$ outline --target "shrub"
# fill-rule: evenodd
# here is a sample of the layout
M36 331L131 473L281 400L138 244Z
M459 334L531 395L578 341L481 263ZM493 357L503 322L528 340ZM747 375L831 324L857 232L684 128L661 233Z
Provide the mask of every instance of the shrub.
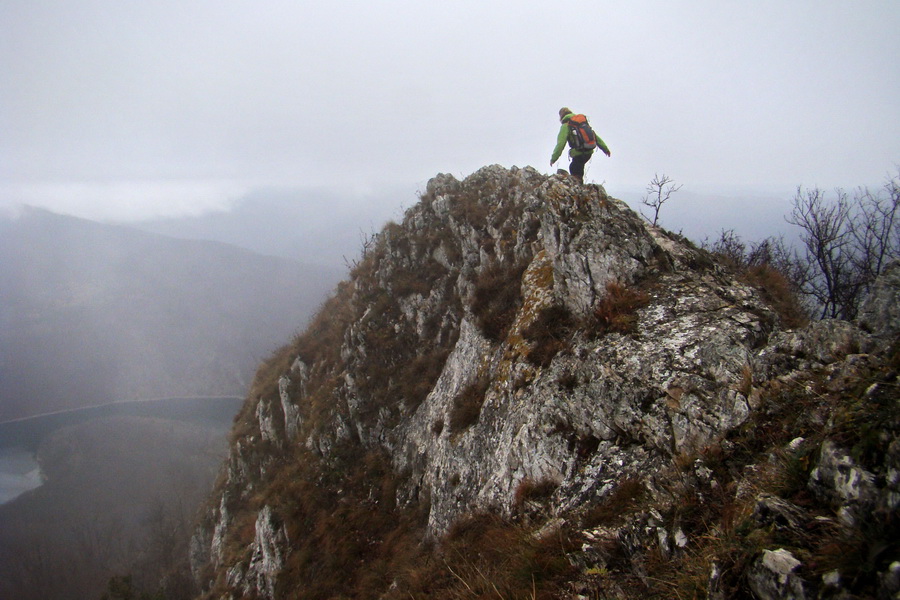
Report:
M450 424L451 432L459 432L475 424L478 420L490 382L489 378L485 376L479 376L476 380L466 386L454 400L450 415Z
M598 504L588 510L582 518L582 527L589 528L609 524L615 520L622 518L637 509L640 503L646 495L646 489L641 481L635 478L628 478L619 482L613 491Z
M402 266L394 270L391 277L391 293L396 297L403 297L415 294L426 296L430 293L434 284L448 273L448 269L432 258L428 257L418 260L422 261L414 269Z
M544 367L548 366L556 354L568 346L568 338L577 326L576 322L572 314L564 305L552 305L541 310L535 319L523 332L523 337L533 344L527 354L527 359L534 365Z
M311 364L317 361L339 361L341 347L345 330L354 317L352 302L352 284L345 282L339 285L334 295L324 302L302 334L297 337L294 343L296 354L306 363Z
M463 517L454 523L439 548L441 560L422 561L417 570L408 572L384 598L391 600L405 598L431 598L439 600L455 600L463 598L489 598L547 600L560 597L564 582L571 579L576 571L566 558L566 553L576 549L563 533L539 538L526 529L492 514L476 514Z
M485 227L489 213L489 205L486 199L489 195L480 190L478 186L472 186L463 189L458 193L452 196L449 205L449 210L451 215L455 220L466 223L475 229L479 229Z
M809 319L809 312L800 298L803 283L807 277L805 269L797 260L796 255L782 238L767 238L761 242L748 245L731 230L723 230L718 240L711 242L705 240L701 246L707 250L722 264L736 272L741 280L758 289L764 298L778 313L784 327L793 328L804 326Z
M527 261L496 263L484 269L477 279L472 305L472 309L477 319L479 326L487 337L494 341L500 341L506 334L514 319L521 302L521 278L528 265Z
M114 576L109 580L106 592L102 595L101 600L166 600L162 591L151 593L137 590L133 582L133 578L131 574L123 576Z
M430 351L425 352L407 363L399 373L400 379L398 383L399 391L405 407L410 410L415 410L427 396L433 388L442 371L450 350L446 348L439 347Z
M534 501L540 502L550 498L559 486L559 482L551 478L547 478L536 480L529 478L525 478L518 484L514 497L514 502L515 506L522 506L525 502Z
M797 328L805 326L808 321L808 317L802 305L794 288L782 272L768 264L749 267L741 276L742 280L758 289L768 304L778 313L784 328Z
M637 325L636 310L648 304L650 299L647 293L640 290L629 288L616 281L612 281L606 284L606 294L594 309L593 314L594 325L593 330L598 337L610 332L625 334L632 333Z
M292 548L277 583L276 597L292 597L300 589L304 598L325 600L331 598L375 598L391 584L390 574L404 564L414 562L410 555L420 555L419 543L424 514L414 511L399 511L395 503L397 479L386 456L376 450L360 455L357 448L349 445L336 448L327 462L304 449L298 449L290 461L285 461L265 492L266 497L279 499L282 503L275 509L285 519Z

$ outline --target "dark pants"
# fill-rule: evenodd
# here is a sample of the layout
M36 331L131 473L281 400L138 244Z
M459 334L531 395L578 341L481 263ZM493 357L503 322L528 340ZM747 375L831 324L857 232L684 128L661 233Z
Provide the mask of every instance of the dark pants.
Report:
M575 177L579 182L583 183L585 166L592 156L592 151L584 154L573 156L569 168L571 175Z

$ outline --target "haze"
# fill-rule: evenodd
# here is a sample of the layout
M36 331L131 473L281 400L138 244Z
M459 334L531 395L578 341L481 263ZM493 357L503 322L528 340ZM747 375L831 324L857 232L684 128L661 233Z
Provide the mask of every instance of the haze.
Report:
M3 0L0 4L0 205L31 204L90 218L128 220L196 214L225 209L260 189L325 188L359 199L388 187L408 190L408 198L385 201L384 214L407 202L438 171L466 175L486 164L532 165L547 172L561 105L587 114L614 154L592 160L587 179L604 183L612 194L643 187L656 172L666 172L688 190L792 189L796 186L878 186L900 160L899 2L891 0L857 3L822 1L727 3L709 0L608 2L342 2L157 1L153 2Z

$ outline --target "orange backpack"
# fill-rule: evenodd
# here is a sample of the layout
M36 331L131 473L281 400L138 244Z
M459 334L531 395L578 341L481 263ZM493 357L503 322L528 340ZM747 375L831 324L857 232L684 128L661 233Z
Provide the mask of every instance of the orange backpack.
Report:
M594 150L597 146L596 135L590 126L585 115L577 114L571 117L567 122L569 129L568 141L571 148L577 150Z

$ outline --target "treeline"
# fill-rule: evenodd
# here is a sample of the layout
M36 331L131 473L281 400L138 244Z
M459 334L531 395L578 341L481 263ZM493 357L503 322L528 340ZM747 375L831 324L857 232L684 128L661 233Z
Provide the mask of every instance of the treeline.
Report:
M850 320L857 315L861 302L878 276L889 262L900 258L900 166L896 174L889 177L880 189L860 188L851 193L839 188L831 195L818 188L798 189L793 199L791 212L785 217L787 222L799 228L799 245L791 245L782 237L771 237L755 242L745 242L731 230L723 230L715 241L704 240L702 246L742 272L757 273L770 269L783 276L791 291L799 301L801 310L810 318L836 318Z

